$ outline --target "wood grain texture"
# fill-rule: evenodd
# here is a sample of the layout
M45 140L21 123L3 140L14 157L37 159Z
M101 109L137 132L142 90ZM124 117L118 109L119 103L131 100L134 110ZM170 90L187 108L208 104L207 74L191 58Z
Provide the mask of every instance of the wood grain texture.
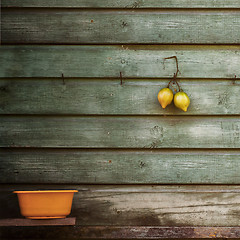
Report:
M44 236L44 239L56 239L53 237L57 237L57 239L66 239L66 234L68 240L77 239L144 239L196 239L207 238L239 239L240 233L240 227L158 227L129 227L95 226L91 227L87 227L75 227L74 233L72 229L66 227L65 229L59 228L54 228L50 231L43 231L47 229L42 228L34 229L19 228L16 230L12 228L8 229L0 229L0 233L3 238L0 238L4 240L9 237L14 240L16 235L21 236L16 239L42 239Z
M128 186L124 185L122 186L110 185L106 186L76 185L69 185L65 186L61 185L21 185L2 185L1 188L0 200L1 204L0 213L1 218L19 218L19 212L16 194L12 194L12 190L47 189L77 189L80 191L74 195L71 217L77 217L76 226L173 226L218 226L227 227L239 225L239 205L240 201L239 194L240 191L239 186L228 186L224 185L212 186L180 186L176 185L168 186L146 186L142 185ZM70 238L69 231L67 236Z
M141 44L191 44L236 44L240 43L240 16L239 11L202 11L198 12L190 10L190 11L142 11L106 11L102 12L96 11L82 11L71 10L65 11L55 10L47 11L45 10L31 11L22 10L20 11L2 10L2 22L1 26L2 38L2 43L19 43L30 44L34 43L49 44L122 44L130 44L134 43Z
M28 150L2 149L0 152L0 159L1 163L0 170L0 183L30 183L73 184L165 184L240 184L240 179L239 175L240 167L240 152L236 151L184 150L175 150L135 151L131 150L126 151L80 150L48 150L44 149L38 150Z
M144 45L140 46L121 45L123 46L4 46L0 47L1 58L0 59L0 77L61 77L62 73L67 77L118 77L121 71L124 77L141 78L157 78L172 77L176 70L176 65L174 59L164 60L164 58L176 55L178 57L180 74L179 77L184 78L229 78L234 79L240 77L240 70L239 66L240 58L240 46L167 46L165 45L151 46Z
M238 117L179 117L88 117L16 117L2 116L0 124L0 133L1 137L0 142L0 147L45 147L70 148L74 147L85 148L146 148L148 149L155 148L240 148L240 143L239 132L240 122Z
M35 7L68 8L240 8L239 0L220 0L216 1L212 0L193 0L195 1L187 0L163 0L159 1L151 0L123 0L119 1L111 0L67 0L69 1L61 0L56 1L54 0L20 0L22 1L16 0L2 0L2 7Z
M7 219L0 219L0 227L3 226L70 226L75 225L76 218L72 218L66 217L68 218L58 219L47 219L41 220L33 219L35 220L23 218Z
M120 85L120 79L114 79L109 80L105 79L64 79L64 83L62 79L21 79L2 79L0 82L0 91L1 95L0 102L0 114L83 114L116 115L214 115L239 115L240 111L240 106L238 103L238 94L240 90L240 84L239 80L213 80L209 79L205 80L180 80L179 82L183 90L189 95L191 102L190 107L186 113L176 108L173 103L165 109L162 109L157 99L157 95L159 90L167 86L169 79L146 79L142 80L138 79L123 79L123 85ZM172 89L178 89L176 85Z

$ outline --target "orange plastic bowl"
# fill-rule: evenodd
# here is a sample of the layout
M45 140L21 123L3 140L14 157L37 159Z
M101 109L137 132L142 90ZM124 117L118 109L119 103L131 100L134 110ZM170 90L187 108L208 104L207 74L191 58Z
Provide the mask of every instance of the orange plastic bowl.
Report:
M72 205L73 196L75 192L79 192L76 190L45 190L43 191L14 191L14 193L17 193L20 209L22 215L27 218L34 219L43 219L60 218L64 218L70 214Z

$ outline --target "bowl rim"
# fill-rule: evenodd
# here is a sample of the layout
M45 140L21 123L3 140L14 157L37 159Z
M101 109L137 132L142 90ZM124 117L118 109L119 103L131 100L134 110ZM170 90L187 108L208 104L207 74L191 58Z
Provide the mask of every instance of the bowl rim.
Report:
M29 193L74 193L79 191L77 190L28 190L26 191L13 191L13 193L17 193L18 195L18 193L22 194Z

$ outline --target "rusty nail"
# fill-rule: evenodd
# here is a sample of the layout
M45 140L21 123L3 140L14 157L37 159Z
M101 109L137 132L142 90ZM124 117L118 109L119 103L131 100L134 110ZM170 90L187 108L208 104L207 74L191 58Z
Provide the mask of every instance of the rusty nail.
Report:
M65 85L65 83L64 74L62 72L62 77L63 85Z
M121 87L123 83L122 80L122 72L120 72L120 83Z

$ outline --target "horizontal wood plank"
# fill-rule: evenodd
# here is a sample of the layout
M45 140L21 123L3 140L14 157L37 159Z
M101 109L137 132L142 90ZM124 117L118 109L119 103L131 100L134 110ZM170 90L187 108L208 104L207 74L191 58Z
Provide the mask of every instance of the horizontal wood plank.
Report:
M165 0L158 1L152 0L123 0L119 1L111 0L67 0L69 1L61 0L56 1L54 0L20 0L22 1L16 0L2 0L2 7L40 7L63 8L61 7L68 8L240 8L239 0L217 0L219 1L211 0L193 0L195 1L187 0L171 0L173 1Z
M8 239L9 235L12 239L42 239L43 236L45 239L60 239L66 239L70 240L77 239L203 239L209 238L232 239L239 239L240 235L240 227L158 227L160 226L152 227L141 227L137 226L133 227L128 227L96 226L91 227L75 227L73 232L72 228L54 228L50 231L42 227L37 229L33 229L19 228L15 229L11 228L0 228L0 233L2 237L2 240ZM16 235L21 237L16 238Z
M181 150L139 151L111 151L61 150L27 150L1 149L0 154L1 163L0 170L0 183L29 183L74 184L154 184L240 184L240 178L239 174L240 168L240 151L212 151L208 150L194 151L190 150L186 151Z
M10 219L0 219L0 227L3 226L66 226L75 225L76 218L71 218L67 217L69 218L57 219L47 219L41 220L33 219L35 220L29 219L20 218Z
M142 78L157 78L172 77L176 70L176 64L174 59L163 60L167 57L174 56L178 57L180 74L179 77L184 78L229 78L234 79L240 77L240 70L239 66L240 58L240 46L167 46L163 45L153 46L133 46L124 45L120 46L4 46L0 47L1 58L0 59L0 77L61 77L62 73L67 77L118 77L121 71L123 77Z
M218 226L227 227L239 225L239 210L240 202L239 193L240 191L239 186L229 186L225 185L211 186L180 186L176 185L168 186L148 186L144 185L126 186L100 185L96 186L86 185L69 185L65 186L61 185L19 185L5 185L1 186L0 199L1 206L0 211L1 218L19 218L19 209L16 194L11 193L14 190L45 189L77 189L80 191L74 194L72 210L70 217L77 217L76 226L166 226L170 226L174 227L179 226Z
M91 79L57 79L34 79L30 80L26 79L11 79L13 80L2 79L0 82L0 90L1 94L0 105L0 114L79 114L134 115L226 115L230 114L235 115L240 115L240 106L238 103L238 94L240 90L240 84L239 80L213 80L209 79L205 80L180 80L179 83L184 91L190 96L191 103L186 113L176 108L173 103L165 109L162 109L157 99L157 95L159 90L167 86L169 79L146 79L142 80L138 79L123 79L123 84L121 85L120 79L111 79L113 80L101 79L97 80ZM175 83L171 89L178 89Z
M3 10L1 18L2 20L1 28L2 36L2 43L19 43L30 44L34 43L49 44L107 44L147 44L190 44L236 44L240 43L240 16L239 11L216 11L208 12L202 11L198 12L194 11L162 11L144 12L114 11L107 11L103 12L95 11L77 11L73 10L63 11L55 10L47 11L43 10L33 11L19 11Z
M239 136L240 122L238 117L176 117L106 117L17 117L1 116L0 125L0 147L42 147L71 148L75 147L82 148L145 148L149 149L154 148L158 149L161 148L240 148L240 138Z

